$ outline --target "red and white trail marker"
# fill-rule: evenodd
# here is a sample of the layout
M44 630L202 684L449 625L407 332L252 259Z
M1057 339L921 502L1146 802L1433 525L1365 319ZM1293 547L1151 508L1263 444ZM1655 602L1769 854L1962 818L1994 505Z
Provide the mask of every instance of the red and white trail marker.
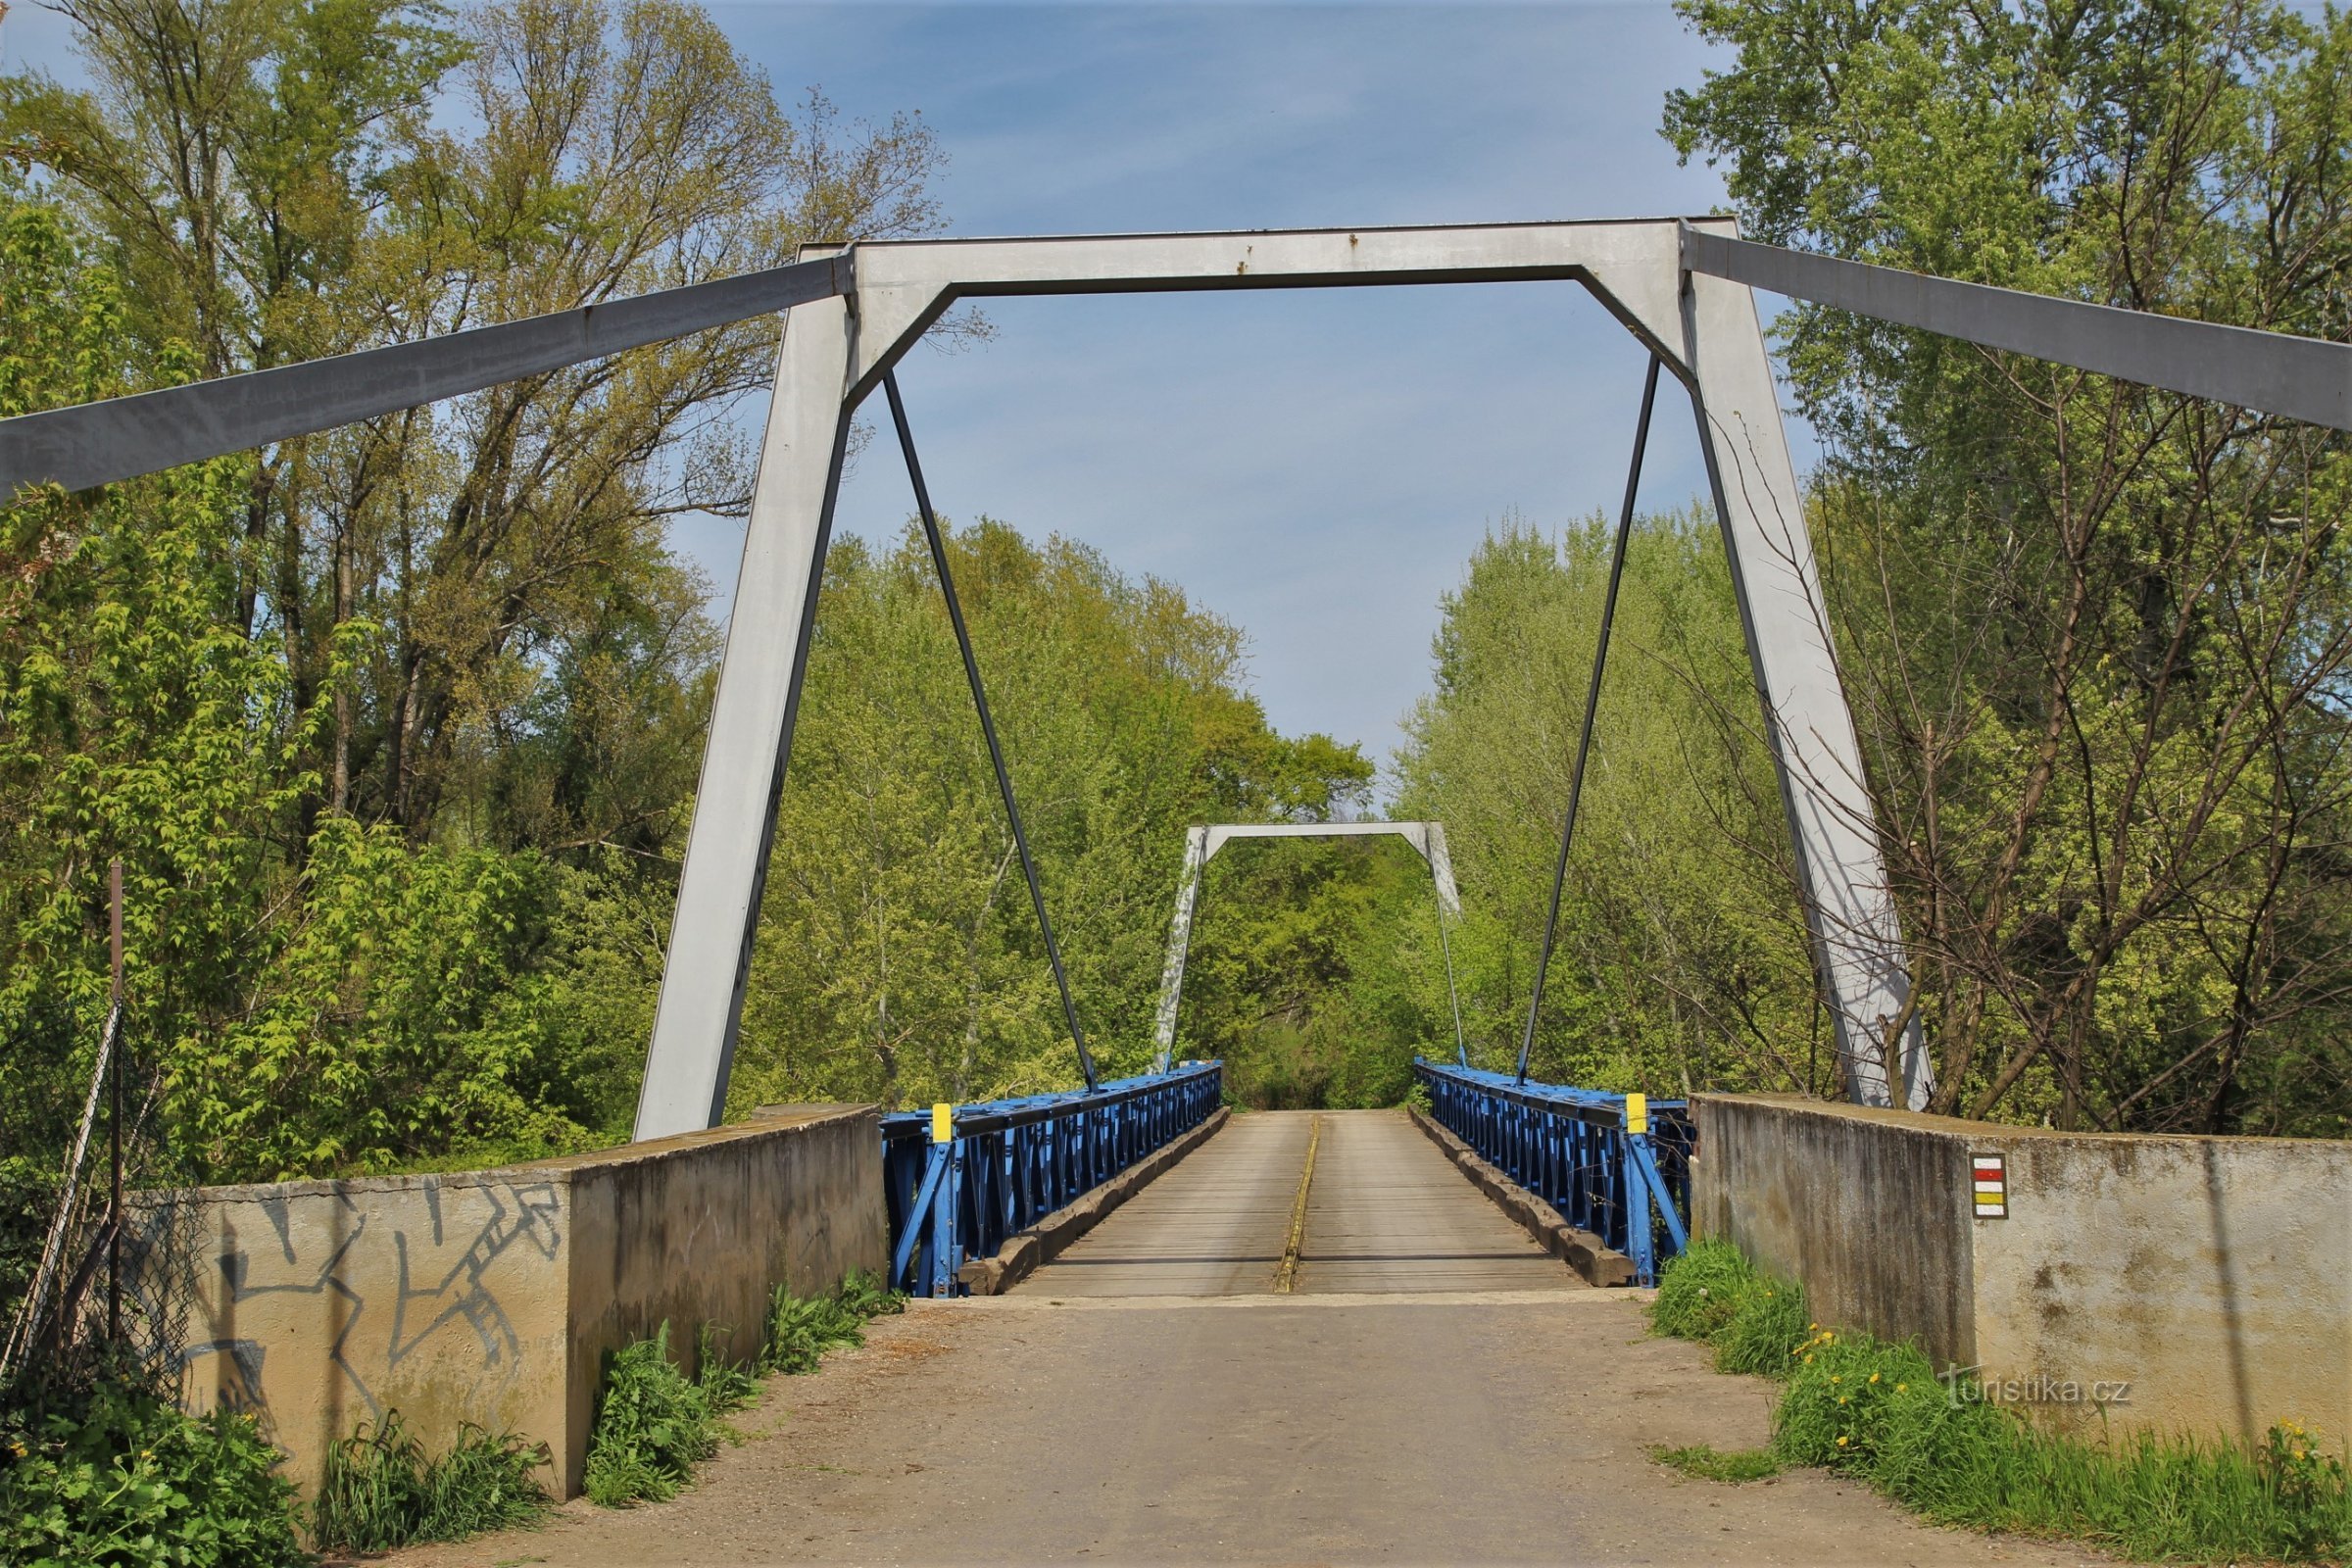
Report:
M2005 1154L1979 1154L1971 1155L1973 1182L1973 1212L1977 1219L2000 1219L2008 1216L2006 1167Z

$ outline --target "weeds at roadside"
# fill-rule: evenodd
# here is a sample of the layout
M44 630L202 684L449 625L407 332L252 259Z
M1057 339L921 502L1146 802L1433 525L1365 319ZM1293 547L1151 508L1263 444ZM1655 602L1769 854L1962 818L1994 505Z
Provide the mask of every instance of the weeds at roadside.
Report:
M1654 1460L1681 1473L1700 1479L1727 1484L1740 1484L1775 1477L1786 1467L1772 1447L1725 1451L1703 1444L1681 1447L1653 1446L1648 1450Z
M795 1298L785 1286L778 1286L771 1298L760 1369L796 1375L813 1372L827 1349L863 1345L863 1325L873 1317L904 1312L906 1297L883 1286L877 1277L862 1270L852 1270L832 1295L811 1298Z
M65 1568L95 1563L186 1563L220 1568L274 1568L308 1561L295 1533L292 1485L276 1472L279 1457L251 1415L222 1410L196 1417L182 1413L159 1381L132 1370L110 1369L88 1385L60 1393L23 1382L0 1388L0 1563Z
M516 1435L496 1435L468 1422L448 1454L429 1458L394 1410L376 1424L363 1423L358 1432L329 1447L312 1519L315 1544L326 1549L380 1551L417 1543L460 1541L479 1533L537 1522L553 1503L532 1473L549 1459L544 1446L526 1445Z
M842 1304L864 1321L880 1316L902 1314L906 1309L906 1298L904 1293L888 1288L877 1274L861 1269L852 1269L845 1275L836 1294Z
M668 1356L669 1325L665 1319L651 1339L636 1341L610 1355L583 1476L583 1491L598 1506L614 1507L673 1497L690 1477L693 1464L717 1451L719 1418L708 1392L682 1372Z
M760 1353L750 1366L729 1361L718 1348L719 1327L705 1323L697 1337L697 1374L691 1380L670 1360L666 1320L652 1339L635 1342L611 1356L590 1442L583 1488L592 1501L609 1508L668 1499L689 1483L693 1465L713 1454L727 1430L723 1417L748 1403L757 1393L756 1372L807 1373L815 1370L827 1348L863 1344L863 1324L872 1317L903 1311L905 1298L862 1271L853 1271L830 1296L803 1299L779 1286L771 1298Z
M1728 1244L1701 1241L1666 1269L1650 1312L1654 1331L1708 1343L1723 1370L1766 1372L1783 1380L1770 1454L1784 1464L1825 1467L1854 1476L1936 1523L2083 1540L2142 1560L2324 1560L2352 1552L2352 1485L2342 1460L2324 1451L2319 1435L2291 1421L2274 1426L2261 1449L2141 1433L2094 1444L2047 1432L1992 1401L1968 1380L1940 1377L1921 1349L1805 1321L1801 1289L1760 1273Z

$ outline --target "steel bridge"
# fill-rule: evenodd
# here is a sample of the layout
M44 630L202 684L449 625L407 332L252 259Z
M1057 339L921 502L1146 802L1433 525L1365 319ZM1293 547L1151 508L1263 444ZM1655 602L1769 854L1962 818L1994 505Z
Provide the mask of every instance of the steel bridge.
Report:
M886 395L1056 983L1082 1089L885 1117L882 1131L894 1280L930 1298L1004 1289L1015 1302L1277 1299L1388 1303L1345 1334L1232 1313L1217 1331L1143 1317L1174 1347L1158 1385L1126 1378L1116 1396L1182 1413L1250 1356L1279 1352L1322 1379L1315 1396L1349 1410L1351 1379L1444 1419L1396 1441L1453 1442L1489 1407L1527 1413L1515 1359L1469 1361L1487 1319L1442 1313L1610 1298L1598 1285L1646 1282L1686 1243L1691 1124L1684 1102L1532 1082L1527 1073L1643 451L1661 380L1683 387L1695 419L1788 823L1818 982L1849 1095L1867 1104L1921 1107L1933 1085L1909 1000L1904 953L1751 288L1761 288L1980 345L2352 431L2352 348L1927 277L1745 242L1721 218L888 243L813 247L794 266L360 354L0 421L0 498L28 483L83 488L321 430L751 317L784 312L779 362L636 1125L641 1141L712 1127L724 1110L749 964L852 418L875 389ZM1218 1063L1178 1060L1182 974L1203 861L1236 837L1374 832L1404 836L1431 867L1441 935L1458 897L1437 824L1233 824L1195 828L1181 877L1151 1073L1103 1083L1072 999L893 368L957 300L1004 296L1455 284L1508 280L1574 284L1623 324L1650 353L1606 600L1516 1072L1479 1071L1457 1034L1452 1060L1416 1060L1420 1104L1403 1112L1229 1112ZM1245 1489L1291 1481L1304 1497L1319 1461L1294 1446L1277 1474L1230 1468L1205 1499L1174 1473L1194 1447L1173 1428L1141 1446L1116 1422L1086 1440L1134 1458L1119 1485L1156 1473L1199 1525L1289 1517ZM1522 1489L1502 1500L1531 1518L1550 1507L1560 1478L1500 1456L1462 1485ZM1472 1511L1469 1536L1394 1535L1430 1555L1494 1555ZM1384 1451L1342 1444L1348 1464L1418 1496L1429 1473L1382 1468ZM1626 1355L1561 1342L1603 1388ZM1803 1541L1757 1538L1757 1546L1807 1561ZM1535 1345L1554 1319L1520 1317L1511 1332ZM1005 1364L1061 1384L1004 1342ZM1354 1501L1370 1517L1399 1505L1376 1494ZM1416 1357L1459 1359L1415 1382ZM974 1460L975 1486L1012 1485Z

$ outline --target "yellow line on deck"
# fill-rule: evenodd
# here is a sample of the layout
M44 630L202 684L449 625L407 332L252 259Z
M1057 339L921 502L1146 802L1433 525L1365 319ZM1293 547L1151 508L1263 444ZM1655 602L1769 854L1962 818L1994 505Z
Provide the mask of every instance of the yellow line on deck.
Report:
M1281 1295L1294 1293L1306 1223L1308 1200L1323 1118L1318 1114L1311 1118L1309 1138L1300 1181L1296 1199L1284 1255L1276 1273L1273 1290Z

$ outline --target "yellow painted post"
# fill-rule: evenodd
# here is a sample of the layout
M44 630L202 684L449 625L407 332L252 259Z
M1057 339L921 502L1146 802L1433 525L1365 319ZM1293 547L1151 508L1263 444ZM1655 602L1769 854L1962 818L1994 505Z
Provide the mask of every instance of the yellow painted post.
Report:
M932 1143L937 1144L947 1144L953 1142L953 1104L948 1102L937 1102L932 1108Z
M1645 1093L1628 1093L1625 1102L1626 1128L1631 1133L1643 1134L1647 1133L1646 1100Z

